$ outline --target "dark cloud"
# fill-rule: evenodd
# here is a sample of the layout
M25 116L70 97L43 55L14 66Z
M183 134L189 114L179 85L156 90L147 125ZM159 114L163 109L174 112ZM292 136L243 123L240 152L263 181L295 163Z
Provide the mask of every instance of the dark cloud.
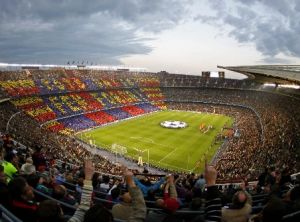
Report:
M273 61L282 62L287 62L287 60L278 59L279 54L280 55L300 57L300 46L299 42L300 32L300 25L299 21L300 15L300 1L296 0L247 0L233 1L209 0L207 2L214 11L214 15L200 15L194 19L219 27L228 27L227 28L226 35L227 33L241 43L254 43L257 50L261 52L265 58L264 61L272 63ZM224 32L224 28L220 29Z
M70 60L81 61L82 59L99 63L108 64L118 64L121 58L135 54L148 54L152 49L146 44L149 38L139 37L138 32L149 33L156 33L173 27L181 21L186 12L186 6L187 1L173 0L169 1L153 0L88 0L50 0L1 0L0 15L0 62L30 62L53 63L64 63Z

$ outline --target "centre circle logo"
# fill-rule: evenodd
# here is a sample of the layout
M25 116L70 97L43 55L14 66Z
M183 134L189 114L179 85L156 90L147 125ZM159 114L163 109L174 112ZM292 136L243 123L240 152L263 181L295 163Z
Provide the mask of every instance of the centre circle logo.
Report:
M189 125L185 122L179 121L169 120L168 121L164 121L160 123L161 126L165 128L177 129L184 128L185 128Z

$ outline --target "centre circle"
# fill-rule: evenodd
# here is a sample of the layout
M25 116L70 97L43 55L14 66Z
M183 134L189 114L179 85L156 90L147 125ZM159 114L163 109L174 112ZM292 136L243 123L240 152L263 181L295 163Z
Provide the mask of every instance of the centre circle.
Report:
M189 125L185 122L179 121L170 120L166 120L168 121L164 121L160 123L161 126L165 128L177 129L184 128L185 128Z

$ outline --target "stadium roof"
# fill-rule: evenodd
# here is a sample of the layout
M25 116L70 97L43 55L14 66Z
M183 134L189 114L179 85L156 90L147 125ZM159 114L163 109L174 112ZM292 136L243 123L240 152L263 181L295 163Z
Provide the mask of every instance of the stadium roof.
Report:
M232 71L241 73L248 76L248 77L256 80L257 81L265 83L266 82L271 82L281 84L289 84L293 83L300 84L300 65L257 65L253 66L218 66L218 68L226 69Z
M46 64L47 65L39 64L18 64L4 63L0 63L0 70L11 70L30 69L36 68L41 69L51 69L56 68L75 69L79 69L77 68L83 69L87 69L104 70L117 71L119 70L124 71L129 70L127 71L145 72L148 70L145 68L121 66L98 65L90 65L85 63L79 64L62 65Z

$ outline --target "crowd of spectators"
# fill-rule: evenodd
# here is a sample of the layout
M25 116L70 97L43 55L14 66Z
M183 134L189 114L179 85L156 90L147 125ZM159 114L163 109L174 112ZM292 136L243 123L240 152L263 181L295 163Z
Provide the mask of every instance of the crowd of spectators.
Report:
M38 86L41 90L47 82L47 87L53 94L41 96L19 97L12 100L13 104L42 123L60 117L65 118L46 123L42 128L50 129L55 132L61 132L69 135L75 132L147 112L143 107L148 107L149 111L157 110L157 107L164 109L166 103L170 108L174 108L170 101L176 101L180 109L190 109L200 111L207 108L207 112L216 112L215 108L211 109L197 103L197 101L208 102L219 104L223 103L223 108L217 111L232 116L236 119L236 128L241 132L239 138L234 137L228 141L227 145L218 156L217 167L222 178L228 177L232 179L238 179L236 175L253 178L257 174L259 163L264 161L269 165L275 164L290 168L291 173L299 169L297 162L298 155L296 148L299 144L299 115L297 107L300 103L292 98L275 94L250 90L234 90L230 88L246 88L254 85L249 81L231 80L193 76L167 74L133 73L107 71L73 70L43 71L39 70L27 71L21 71L19 76L13 74L10 79L6 72L1 77L2 84L14 81L26 81L25 87ZM103 87L107 90L90 92L80 91L89 87L84 81L90 79L98 87ZM53 87L66 92L77 91L73 93L55 94L63 91L52 91ZM136 102L143 102L134 106L130 105ZM225 106L224 103L231 104L236 106ZM145 103L148 99L153 104ZM23 118L22 114L16 119ZM185 104L186 100L191 104ZM251 173L247 172L250 167ZM119 107L112 109L115 105Z
M39 127L38 123L21 112L16 115L11 121L9 125L8 130L14 138L31 149L37 146L41 146L51 160L58 159L62 161L66 161L75 164L82 164L85 158L90 157L91 153L87 151L81 143L75 139L71 137L63 136L65 135L50 132L42 127ZM106 173L115 174L119 174L119 167L114 164L109 160L105 158L98 155L93 155L96 165L96 169L101 170ZM7 132L6 122L7 124L7 117L12 115L18 112L13 105L9 103L0 104L0 106L2 111L0 117L0 132ZM80 122L77 126L80 127Z
M12 71L0 72L0 86L10 97L18 97L27 95L51 95L65 93L88 91L106 90L113 89L140 88L148 88L171 87L179 87L177 86L188 87L215 88L252 89L258 89L262 85L250 80L237 80L221 78L209 78L198 76L192 76L176 74L160 73L131 72L121 71L86 70L74 70L53 69L49 70L34 70Z
M170 87L190 87L211 88L222 88L243 89L257 89L262 86L260 85L262 84L247 79L243 80L229 79L224 78L206 77L199 76L185 75L175 74L163 73L159 73L160 79L160 86L169 88Z
M58 118L63 117L89 112L98 111L121 106L131 104L146 102L148 102L147 98L151 101L159 100L157 99L162 97L161 96L157 97L153 91L151 94L144 93L136 89L137 90L125 90L109 90L105 92L96 92L90 93L86 92L74 93L59 95L53 95L40 97L36 96L32 97L22 97L17 99L13 99L12 103L32 116L38 118L42 122L50 119L41 119L39 116L46 113L51 117L50 114Z
M114 76L109 77L106 73L97 73L101 76L93 76L92 81L94 85L90 89L88 83L83 82L87 79L75 72L68 70L68 72L59 71L55 76L58 79L52 78L47 70L42 78L43 71L28 71L26 72L20 72L19 79L13 79L9 80L6 75L0 76L0 86L7 92L8 96L12 97L10 101L17 107L51 130L57 132L69 134L70 133L108 123L112 121L118 120L146 113L150 111L165 108L161 102L163 98L159 88L157 86L159 82L158 78L151 76L144 78L138 77L134 75L126 80L119 79ZM142 106L132 106L134 105L145 104L148 110L143 110ZM41 79L36 78L35 74L36 72ZM130 85L120 85L124 82ZM32 79L23 79L25 76ZM76 77L74 73L80 75ZM38 89L34 92L33 88ZM134 88L127 88L130 86Z
M89 78L83 78L83 74L93 80L97 80L97 86L101 83L108 88L114 87L118 88L124 82L130 86L135 86L140 85L146 87L137 92L136 88L131 89L113 90L92 93L84 92L63 94L63 95L51 95L41 97L37 96L33 97L21 97L12 101L16 106L24 110L30 115L43 122L59 117L67 116L78 113L110 107L114 104L120 105L124 104L133 103L146 97L151 100L160 102L164 99L169 100L207 101L212 102L222 103L226 102L249 106L254 108L263 122L262 126L264 147L270 147L267 152L277 153L278 156L282 156L289 155L289 152L284 153L280 152L273 152L275 148L278 148L278 143L282 146L286 144L290 147L295 147L295 138L289 138L298 135L293 132L291 127L286 127L285 124L295 124L297 120L289 120L293 114L296 116L294 105L287 107L291 110L282 110L282 103L275 101L278 96L285 104L289 99L282 98L278 95L274 95L266 93L250 92L239 90L224 90L218 88L233 86L233 88L249 85L249 81L230 80L214 78L206 78L190 76L166 74L163 75L130 73L122 73L106 71L70 70L44 71L36 70L30 71L26 70L19 73L19 76L11 73L1 75L2 80L2 84L14 81L21 81L20 85L16 87L22 91L22 83L25 88L38 86L42 88L37 81L42 81L48 84L47 88L55 87L62 90L72 91L76 91L84 89L82 85L87 85L82 81ZM97 125L92 121L85 118L90 116L93 118L98 115L95 113L76 117L67 118L59 122L49 123L50 127L57 130L69 132L73 130L80 130ZM121 110L129 110L128 106L121 109L111 110L107 111L108 115L112 116L117 119L129 118L128 114L125 115ZM247 135L253 139L244 141L251 143L251 147L258 146L251 141L258 141L255 129L250 131L251 127L247 127ZM105 114L102 118L100 114L96 122L102 123L113 119ZM272 109L274 115L269 115L269 107L274 107L274 104L278 106ZM189 87L202 86L204 89L197 90ZM241 139L234 145L240 147L245 144L239 144ZM250 152L252 155L254 148L250 148ZM145 96L140 96L142 91ZM292 101L292 104L297 104L297 102ZM156 87L160 85L162 89ZM296 125L296 130L300 127ZM82 128L81 125L87 125ZM252 128L256 127L255 123ZM179 91L176 87L180 87Z
M240 106L240 110L248 110L248 114L244 115L239 115L240 117L235 120L239 122L239 127L242 136L237 140L233 139L219 164L219 169L222 174L224 169L224 173L228 176L227 168L232 173L235 178L234 171L239 175L247 176L243 173L250 169L257 172L261 162L270 165L274 165L289 169L292 173L299 171L299 151L300 143L299 139L300 131L300 115L298 107L300 106L299 101L295 98L271 93L256 91L221 89L190 89L164 88L163 92L169 101L177 101L178 109L188 109L199 110L200 107L196 101L201 101L205 103L218 104L223 104L224 110L228 110L228 104L233 107ZM233 161L228 168L228 163L226 163L226 159ZM186 105L186 101L194 104ZM252 117L257 121L249 121ZM246 111L239 111L241 114ZM214 112L212 108L209 112Z
M51 70L30 70L10 72L0 72L0 86L10 97L16 97L34 95L50 95L62 93L102 90L132 88L145 88L149 87L154 88L154 87L158 88L160 85L160 81L157 75L149 73L136 73L95 70L74 70L55 69Z
M258 182L250 185L247 180L242 180L237 184L229 184L221 186L217 184L218 170L205 162L204 173L199 175L191 174L179 174L155 175L149 174L145 168L143 172L134 171L122 166L119 167L119 177L106 175L101 168L97 170L94 164L99 160L86 157L85 164L80 163L71 165L60 163L52 159L53 153L49 153L40 147L31 148L20 146L7 134L2 134L1 138L0 181L1 207L5 207L18 218L25 222L46 221L83 221L87 222L98 221L170 221L174 222L229 221L260 221L264 222L279 221L298 221L300 213L300 193L299 178L293 182L287 170L273 167L267 168L259 175Z
M222 147L215 159L216 167L219 172L219 180L225 180L229 178L232 180L239 180L242 178L250 178L253 180L257 174L259 169L253 169L249 170L253 164L253 160L257 154L255 152L260 140L259 123L256 116L249 110L238 107L230 107L222 105L211 104L181 103L171 102L167 104L170 109L183 110L197 111L197 112L221 114L233 117L235 120L233 128L235 131L237 130L241 133L237 136L233 136L226 137L226 146Z
M282 216L299 210L299 187L291 184L290 174L299 171L300 124L299 101L295 98L277 94L252 90L259 85L246 81L196 77L180 75L143 73L121 73L110 71L66 70L28 71L1 73L0 85L8 95L15 97L12 102L7 101L0 104L0 132L10 132L9 136L3 136L1 150L3 167L0 168L1 182L1 203L26 222L27 212L50 221L63 215L46 215L46 209L57 206L51 201L42 201L39 206L35 204L39 199L32 191L32 187L43 194L78 208L70 221L76 221L78 217L94 218L97 213L109 221L115 218L132 221L197 221L232 221L236 218L240 221L281 221ZM219 151L215 158L215 168L208 166L204 175L184 174L158 178L146 175L133 177L132 173L113 163L110 159L89 153L81 142L70 136L75 131L91 128L101 124L157 110L159 108L164 108L224 114L235 118L234 129L238 130L238 136L228 137L226 145ZM82 164L89 158L93 159L95 169L102 174L95 174L92 185L96 196L108 200L109 211L97 205L89 209L89 193L84 190L89 181L84 181ZM241 182L239 188L232 185L216 187L216 172L218 172L218 181L222 183L235 180ZM65 112L65 119L52 121L42 126L36 121L43 122L54 119L59 116L54 109ZM124 175L130 195L122 191L126 184L118 177L109 177L104 174L117 175ZM196 214L177 216L178 209L194 210ZM75 210L62 208L65 214L73 215ZM253 186L248 185L248 180L258 179L258 183ZM254 197L262 194L264 198L254 204ZM81 115L69 117L69 115L88 111L96 111ZM68 136L47 131L52 128L54 132L64 131ZM262 164L269 167L260 174ZM146 216L144 200L147 201L148 212ZM25 145L12 142L11 137ZM22 204L26 204L26 209L18 209ZM87 178L92 177L90 166ZM136 206L135 196L140 200ZM139 187L133 191L129 187ZM140 195L138 190L142 191L144 198ZM132 215L139 217L131 220ZM131 105L139 101L144 103ZM13 178L16 174L23 176ZM110 109L102 110L105 106ZM111 109L115 105L119 107Z

